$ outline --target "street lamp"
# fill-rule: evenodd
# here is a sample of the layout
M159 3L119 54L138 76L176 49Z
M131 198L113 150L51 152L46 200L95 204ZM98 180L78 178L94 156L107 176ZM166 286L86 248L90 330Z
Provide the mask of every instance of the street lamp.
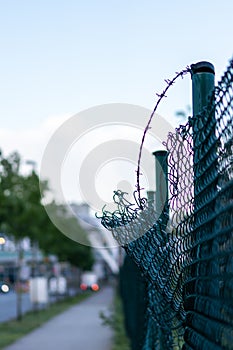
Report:
M4 244L5 246L6 240L4 237L5 236L0 236L0 245L2 251L3 249Z
M3 246L6 242L5 238L1 236L0 237L0 245Z

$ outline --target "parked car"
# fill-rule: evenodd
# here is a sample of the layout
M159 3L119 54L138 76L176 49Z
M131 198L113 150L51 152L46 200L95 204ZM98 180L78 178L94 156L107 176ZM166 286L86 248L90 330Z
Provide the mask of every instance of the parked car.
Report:
M82 274L81 278L80 289L83 291L90 290L95 291L95 292L99 290L98 278L96 274L92 272L86 272Z

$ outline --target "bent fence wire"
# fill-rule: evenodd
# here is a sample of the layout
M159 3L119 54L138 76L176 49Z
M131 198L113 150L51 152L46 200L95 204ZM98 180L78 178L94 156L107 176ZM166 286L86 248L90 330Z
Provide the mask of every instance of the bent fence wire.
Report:
M139 268L146 284L146 309L144 323L144 335L142 344L138 344L138 349L148 350L153 349L217 350L224 349L233 349L233 186L233 59L211 97L207 108L188 120L187 124L179 127L174 133L170 133L164 144L168 152L167 164L168 168L169 190L168 210L164 210L159 214L151 203L145 200L137 205L136 210L127 200L126 194L119 191L115 191L115 201L118 205L118 209L115 213L103 212L102 222L112 233Z

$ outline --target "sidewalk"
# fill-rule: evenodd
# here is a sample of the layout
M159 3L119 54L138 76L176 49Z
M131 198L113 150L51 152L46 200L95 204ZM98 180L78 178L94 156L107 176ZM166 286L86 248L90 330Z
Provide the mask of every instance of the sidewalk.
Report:
M109 306L112 305L113 299L113 289L110 287L106 287L99 292L77 305L72 307L63 313L52 319L39 328L35 330L8 347L4 348L4 350L49 350L53 349L60 350L89 350L93 349L98 350L111 350L112 338L112 330L107 326L103 326L99 314L101 311L107 314L109 313Z

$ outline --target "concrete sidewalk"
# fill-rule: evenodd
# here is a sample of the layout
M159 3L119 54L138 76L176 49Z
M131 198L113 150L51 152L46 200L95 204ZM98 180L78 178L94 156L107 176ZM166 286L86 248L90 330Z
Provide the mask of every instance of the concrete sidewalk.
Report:
M89 350L93 349L98 350L111 350L112 338L113 332L109 327L103 325L99 315L101 311L108 315L109 311L109 308L113 301L113 290L110 286L105 288L79 304L72 307L63 313L55 317L39 328L35 330L8 347L4 348L4 350L78 350Z

